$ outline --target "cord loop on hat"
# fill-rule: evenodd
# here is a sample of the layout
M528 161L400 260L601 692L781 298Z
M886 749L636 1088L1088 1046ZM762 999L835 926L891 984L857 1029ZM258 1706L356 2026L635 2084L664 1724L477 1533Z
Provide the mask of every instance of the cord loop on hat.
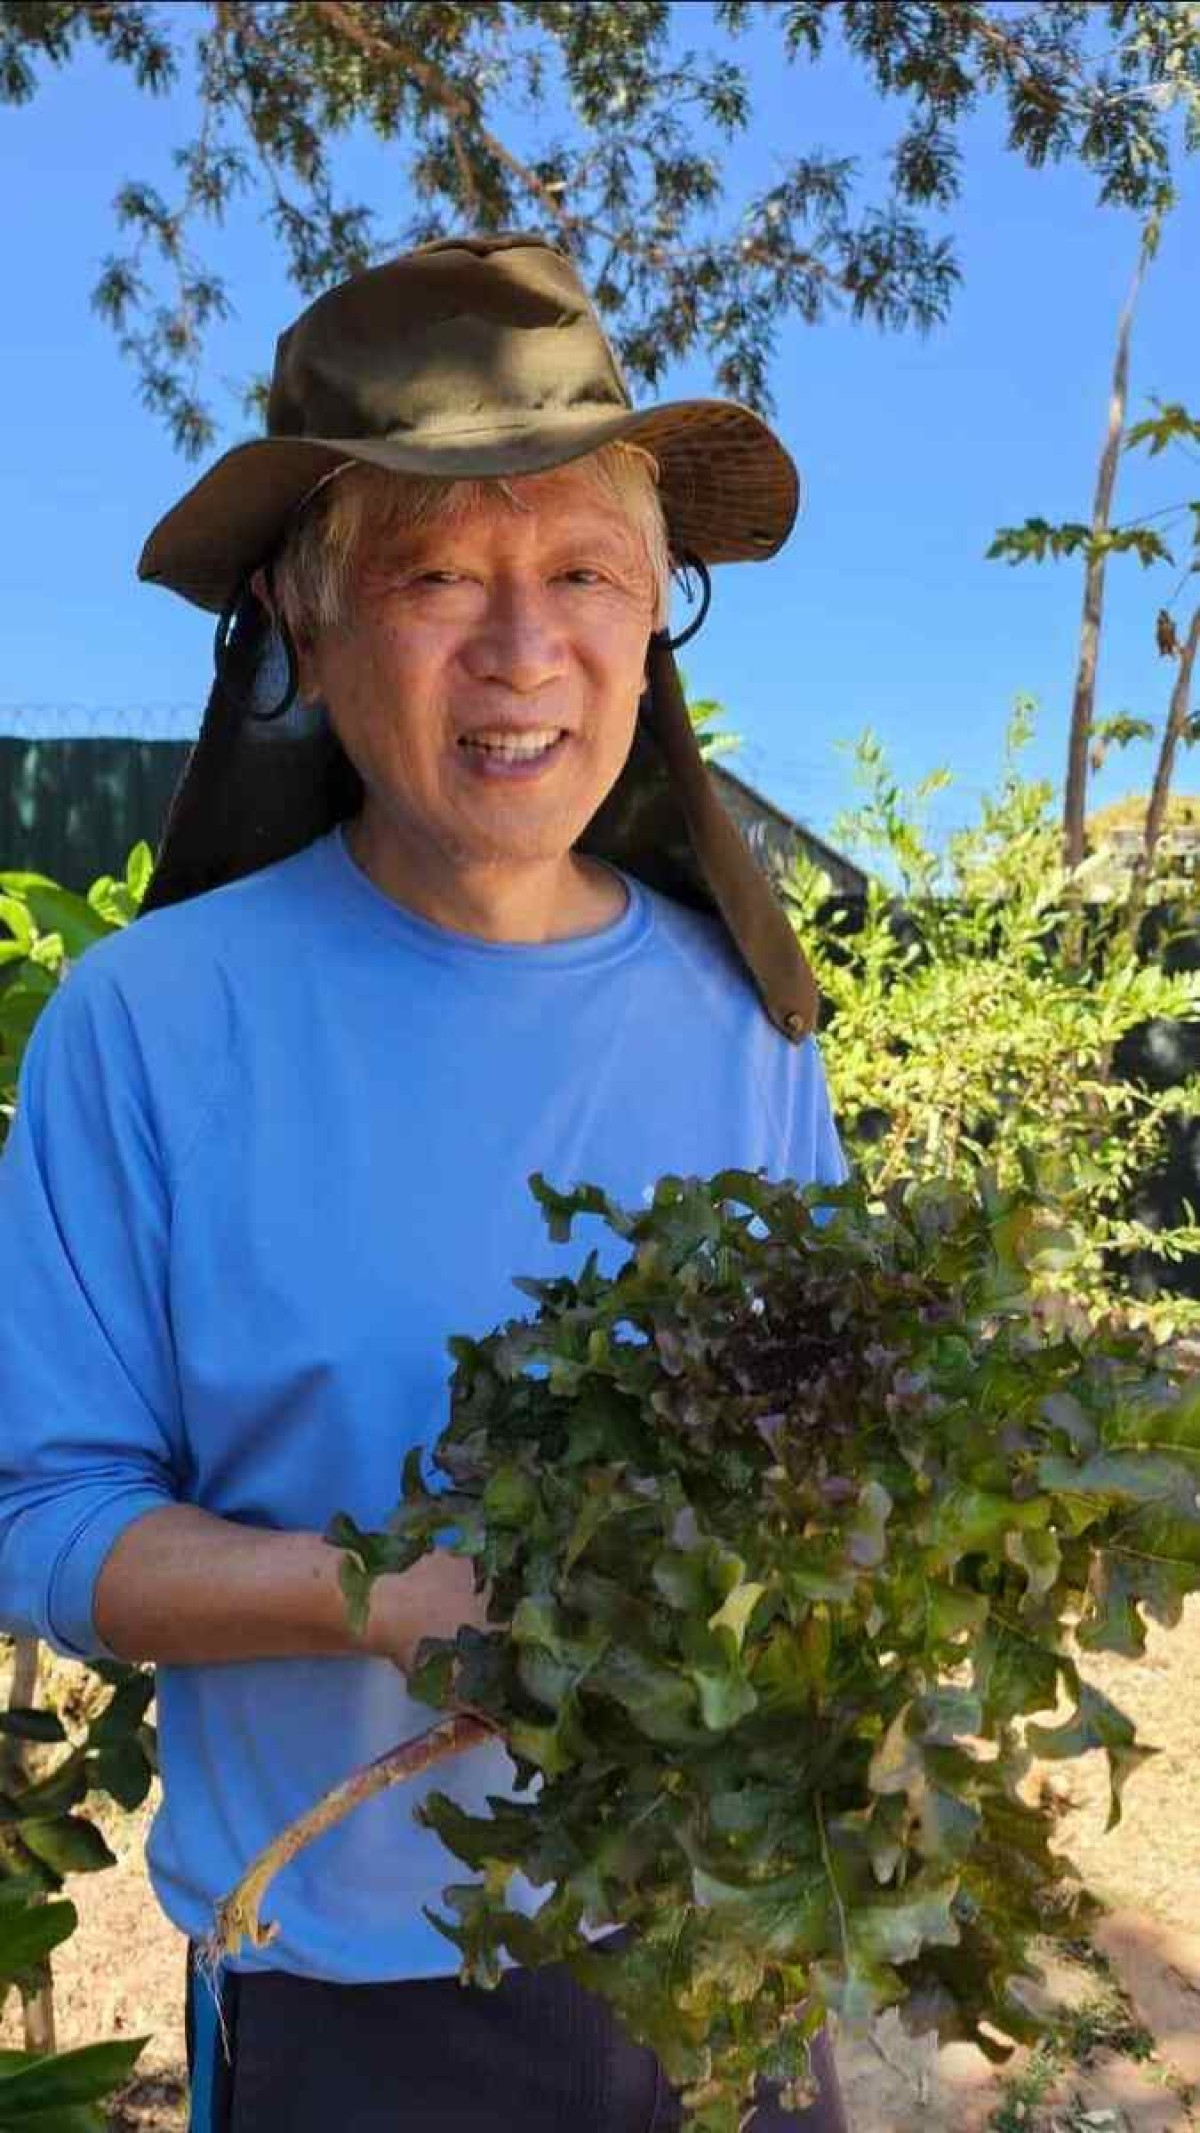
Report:
M690 641L699 631L705 622L711 604L712 590L710 574L704 562L695 554L685 553L678 560L686 594L691 598L691 590L688 580L692 572L700 579L700 610L682 631L673 637L663 632L654 633L664 639L667 648L673 653Z
M257 710L251 701L244 699L232 682L230 654L235 630L245 627L249 603L260 606L248 576L241 582L219 617L214 639L214 669L224 691L243 714L256 723L273 723L292 707L299 690L299 665L294 639L275 597L273 566L269 563L265 568L265 577L271 600L272 624L283 651L287 667L287 680L284 693L279 702L268 710Z

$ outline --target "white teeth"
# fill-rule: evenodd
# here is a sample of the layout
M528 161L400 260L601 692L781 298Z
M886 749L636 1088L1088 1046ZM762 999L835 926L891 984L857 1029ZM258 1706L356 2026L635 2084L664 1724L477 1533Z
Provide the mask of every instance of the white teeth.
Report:
M519 736L500 734L476 734L462 737L460 746L476 748L511 759L526 759L544 753L562 737L561 729L548 729L542 732Z

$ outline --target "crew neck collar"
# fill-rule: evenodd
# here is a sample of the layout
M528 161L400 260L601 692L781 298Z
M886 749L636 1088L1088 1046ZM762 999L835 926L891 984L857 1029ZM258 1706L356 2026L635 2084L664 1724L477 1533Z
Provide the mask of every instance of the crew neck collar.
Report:
M441 962L533 972L541 971L595 970L624 957L643 943L653 925L651 901L641 882L606 861L599 861L625 886L626 906L618 918L599 930L540 943L490 941L437 924L396 902L367 875L351 853L342 822L316 841L315 851L324 862L330 885L356 918L411 949Z

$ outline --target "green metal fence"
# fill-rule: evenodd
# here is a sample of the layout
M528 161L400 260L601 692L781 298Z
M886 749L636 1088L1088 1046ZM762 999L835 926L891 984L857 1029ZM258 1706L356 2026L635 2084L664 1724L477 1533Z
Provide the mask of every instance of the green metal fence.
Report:
M189 752L190 743L122 738L29 739L0 735L0 870L38 871L82 894L99 875L122 872L129 849L142 838L155 847L161 834L169 803Z

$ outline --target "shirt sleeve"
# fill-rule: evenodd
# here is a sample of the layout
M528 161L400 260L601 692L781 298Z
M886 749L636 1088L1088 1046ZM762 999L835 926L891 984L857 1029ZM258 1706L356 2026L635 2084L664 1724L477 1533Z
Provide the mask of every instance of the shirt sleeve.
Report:
M92 1595L102 1563L121 1532L135 1519L179 1497L182 1435L168 1298L170 1199L142 1059L127 1008L99 947L83 957L45 1007L25 1050L14 1122L0 1169L0 1628L38 1636L69 1657L114 1656L95 1630Z

